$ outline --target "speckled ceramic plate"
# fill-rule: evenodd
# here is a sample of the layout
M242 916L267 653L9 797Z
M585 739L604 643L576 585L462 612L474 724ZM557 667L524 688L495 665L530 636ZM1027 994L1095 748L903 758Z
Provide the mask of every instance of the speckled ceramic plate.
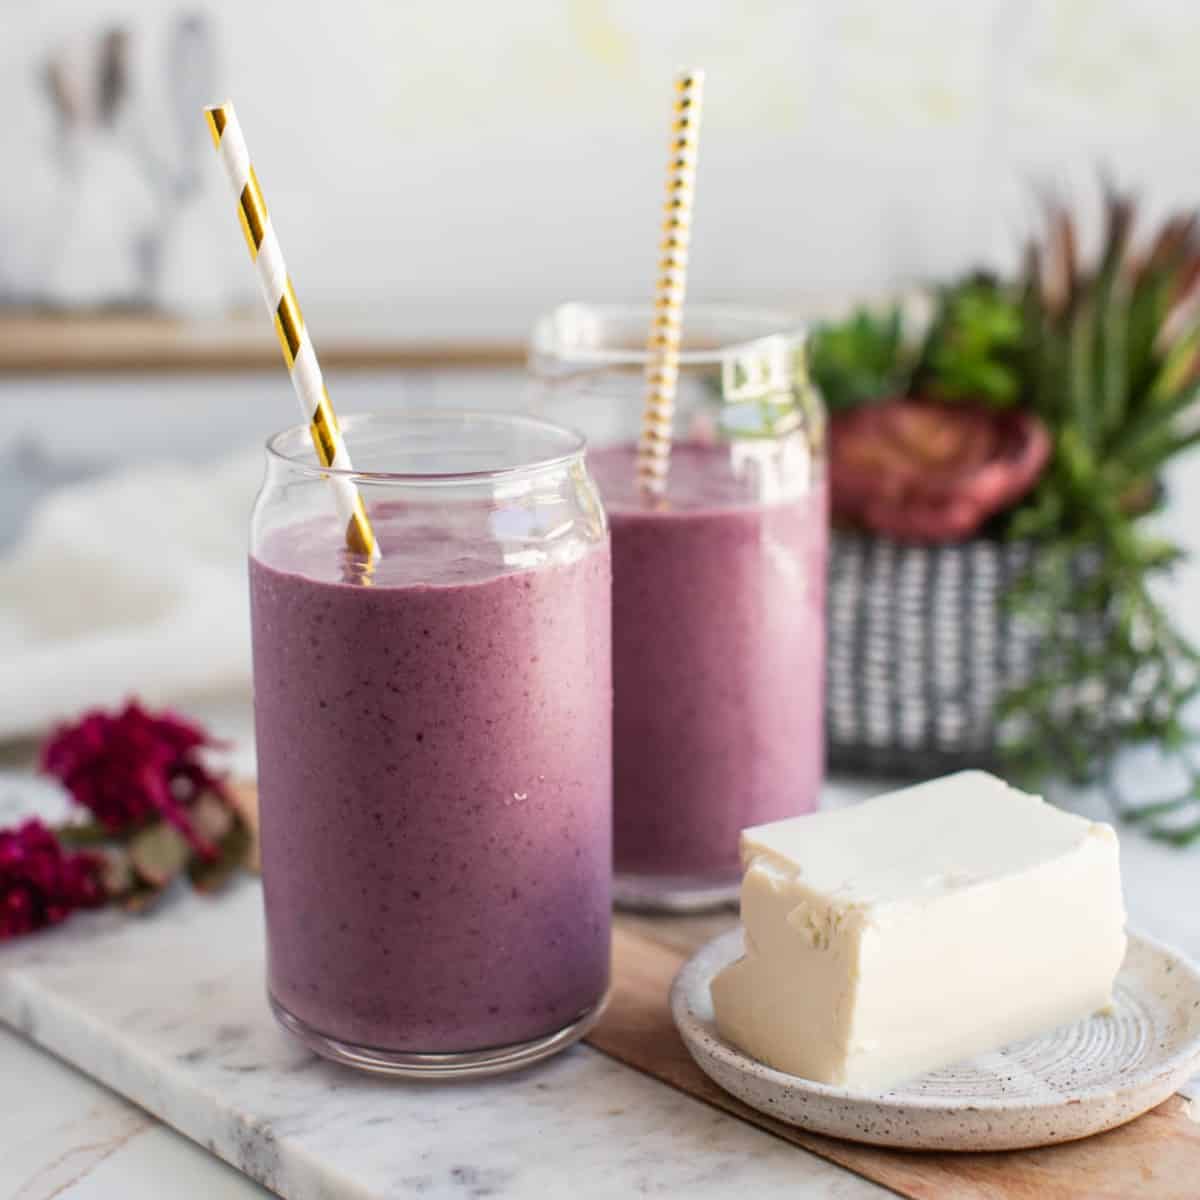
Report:
M1200 970L1168 949L1144 937L1131 935L1127 955L1116 985L1114 1014L1099 1015L919 1078L886 1092L864 1092L813 1082L769 1068L721 1039L715 1029L709 984L717 972L742 954L741 930L714 939L685 964L672 986L671 1003L674 1019L694 1060L716 1083L758 1111L813 1132L896 1148L965 1151L989 1151L1031 1147L1073 1140L1121 1125L1165 1100L1200 1067Z

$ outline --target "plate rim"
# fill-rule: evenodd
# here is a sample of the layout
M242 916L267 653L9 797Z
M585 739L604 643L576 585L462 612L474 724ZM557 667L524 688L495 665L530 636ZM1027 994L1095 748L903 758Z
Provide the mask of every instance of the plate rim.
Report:
M733 960L727 949L743 936L742 924L704 943L682 964L671 985L669 1000L673 1023L692 1054L695 1037L702 1036L708 1044L707 1055L740 1074L749 1074L779 1087L801 1091L830 1102L873 1105L884 1109L950 1114L963 1111L1003 1114L1016 1111L1025 1114L1051 1112L1067 1105L1095 1103L1114 1099L1168 1077L1186 1078L1200 1067L1200 1031L1147 1072L1116 1078L1110 1083L1093 1084L1063 1096L1042 1099L1015 1096L953 1099L944 1097L855 1089L820 1082L777 1070L728 1043L716 1033L702 1027L689 1035L684 1026L701 1023L690 1004L690 992L699 983L707 987L716 969L707 966L707 960L724 954L722 965ZM1149 935L1127 927L1126 934L1130 944L1137 943L1184 972L1200 1002L1200 964Z

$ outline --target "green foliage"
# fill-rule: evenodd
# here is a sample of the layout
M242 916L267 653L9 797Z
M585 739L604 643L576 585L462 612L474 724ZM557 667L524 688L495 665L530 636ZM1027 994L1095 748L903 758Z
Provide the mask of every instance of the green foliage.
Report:
M1005 712L1021 732L1007 746L1015 761L1035 771L1065 774L1077 782L1102 782L1111 777L1113 755L1123 746L1149 742L1178 758L1190 783L1174 798L1126 810L1153 833L1174 843L1200 838L1200 762L1195 761L1196 739L1184 726L1184 710L1200 690L1200 652L1173 625L1157 594L1158 582L1182 556L1182 549L1156 536L1148 520L1161 493L1160 473L1169 461L1200 438L1187 413L1196 402L1200 357L1200 327L1189 303L1200 268L1200 251L1187 220L1169 221L1148 251L1136 256L1131 246L1134 211L1132 199L1109 192L1102 252L1094 269L1084 273L1075 261L1073 223L1063 208L1051 208L1046 243L1030 249L1021 286L1022 402L1039 415L1054 435L1054 455L1034 494L1012 515L1009 534L1036 544L1030 568L1009 597L1016 611L1037 633L1043 646L1033 678L1005 700Z
M1042 647L1031 678L1003 702L1002 728L1012 764L1035 774L1064 775L1077 782L1111 780L1113 755L1124 746L1149 742L1178 758L1189 781L1176 796L1122 811L1160 838L1178 843L1200 838L1200 737L1184 727L1184 710L1200 691L1200 652L1173 626L1158 597L1159 584L1183 552L1157 536L1148 520L1161 498L1163 468L1200 439L1196 407L1200 368L1200 232L1195 214L1174 215L1141 248L1134 245L1135 202L1109 189L1105 198L1105 226L1100 254L1086 269L1079 262L1074 220L1060 204L1047 206L1045 235L1029 247L1022 274L1010 282L974 273L939 289L930 326L918 347L906 346L897 309L880 318L863 312L817 332L812 372L835 410L906 390L952 402L1028 408L1042 419L1053 437L1053 456L1035 491L1007 517L1006 535L1033 545L1029 568L1011 589L1008 602Z
M906 345L900 307L894 305L880 313L860 307L847 320L816 326L810 339L809 356L810 370L830 411L836 412L907 390L913 364L911 347Z
M993 408L1010 408L1018 402L1021 391L1022 311L1012 288L987 275L976 275L939 290L935 315L921 350L921 358L914 377L914 392L938 399L980 401Z

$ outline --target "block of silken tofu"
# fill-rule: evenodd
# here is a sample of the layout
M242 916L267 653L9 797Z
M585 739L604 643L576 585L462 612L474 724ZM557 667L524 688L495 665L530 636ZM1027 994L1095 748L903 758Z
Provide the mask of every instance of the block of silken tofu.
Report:
M880 1089L1106 1009L1126 945L1116 837L1111 827L1062 811L982 771L965 771L854 805L742 831L744 956L717 975L711 989L719 1033L751 1056L786 1073L862 1090Z

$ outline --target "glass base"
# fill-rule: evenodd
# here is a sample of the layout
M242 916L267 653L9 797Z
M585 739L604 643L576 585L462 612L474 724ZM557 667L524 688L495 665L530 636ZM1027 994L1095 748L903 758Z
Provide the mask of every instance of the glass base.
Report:
M741 876L724 877L708 875L685 876L617 873L614 879L614 903L619 909L635 912L684 914L699 913L737 904L740 891Z
M282 1005L268 992L271 1010L278 1023L315 1053L334 1062L369 1073L397 1078L448 1080L495 1075L523 1068L558 1053L580 1039L595 1026L607 1007L611 994L610 989L596 1005L569 1024L550 1034L526 1042L465 1052L430 1053L404 1052L343 1042L314 1030Z

